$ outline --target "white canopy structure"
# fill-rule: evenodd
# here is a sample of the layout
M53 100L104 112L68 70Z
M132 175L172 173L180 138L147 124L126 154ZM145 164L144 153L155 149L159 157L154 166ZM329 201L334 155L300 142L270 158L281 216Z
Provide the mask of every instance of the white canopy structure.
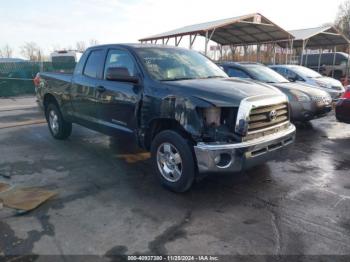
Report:
M191 49L197 36L201 36L205 37L205 54L207 54L209 41L213 41L217 43L221 46L237 46L258 45L270 43L274 43L284 41L289 41L294 38L292 35L259 13L254 13L254 14L208 22L187 26L183 27L163 33L143 38L139 40L142 44L147 42L156 43L160 40L162 44L168 44L170 38L175 38L175 45L178 46L184 36L190 36L189 46Z
M294 38L292 42L292 49L301 48L301 55L300 64L302 65L304 61L305 51L307 49L321 49L320 56L321 60L322 50L325 48L334 50L334 64L335 62L336 51L338 46L350 45L350 40L341 33L333 26L322 26L322 27L294 30L289 31L290 34L292 34ZM284 48L287 44L287 42L283 41L278 44ZM320 63L318 67L320 69Z
M325 26L321 27L311 28L306 29L294 30L288 32L294 36L293 44L294 48L315 48L317 49L321 47L331 47L345 45L349 45L350 41L333 26Z

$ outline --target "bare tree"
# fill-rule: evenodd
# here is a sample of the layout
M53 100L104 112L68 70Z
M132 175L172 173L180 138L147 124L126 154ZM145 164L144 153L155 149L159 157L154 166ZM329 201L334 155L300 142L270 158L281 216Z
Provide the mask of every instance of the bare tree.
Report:
M86 45L84 41L80 41L76 43L76 50L82 52L84 52L86 49Z
M89 42L89 46L95 46L99 44L98 40L94 39L91 39Z
M343 4L340 5L335 23L336 26L345 36L350 37L350 0L346 0Z
M43 52L39 46L36 43L32 42L26 42L20 49L20 51L23 56L31 61L41 61L43 56Z
M13 49L7 44L1 48L0 51L0 57L3 58L12 58L13 54Z

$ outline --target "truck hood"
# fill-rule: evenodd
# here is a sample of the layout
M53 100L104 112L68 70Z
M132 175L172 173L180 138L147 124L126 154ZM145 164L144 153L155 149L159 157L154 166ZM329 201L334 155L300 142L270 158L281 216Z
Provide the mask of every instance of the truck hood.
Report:
M328 93L319 89L312 87L311 86L306 84L293 82L288 82L290 83L277 83L272 85L278 88L283 92L289 92L293 90L295 90L303 93L311 97L327 97L328 95Z
M275 87L265 84L260 84L252 81L248 81L235 78L218 78L214 79L200 79L176 81L177 82L165 81L165 82L172 90L180 92L184 96L189 96L198 98L206 101L216 106L227 107L238 107L243 99L254 96L263 95L281 95L281 92Z

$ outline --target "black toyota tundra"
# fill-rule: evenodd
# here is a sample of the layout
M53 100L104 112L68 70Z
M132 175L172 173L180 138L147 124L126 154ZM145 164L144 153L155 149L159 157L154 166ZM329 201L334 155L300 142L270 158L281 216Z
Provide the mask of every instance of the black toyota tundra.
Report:
M183 192L189 189L193 183L197 174L207 172L238 172L266 161L272 159L274 154L294 141L295 128L290 122L289 107L286 96L275 88L243 80L229 78L222 70L203 55L194 51L166 46L133 44L118 44L92 47L85 52L76 67L73 75L52 73L40 73L35 80L38 99L45 112L49 130L55 139L66 139L71 135L72 122L109 135L117 135L123 132L133 134L141 148L151 151L153 167L163 185L176 192Z

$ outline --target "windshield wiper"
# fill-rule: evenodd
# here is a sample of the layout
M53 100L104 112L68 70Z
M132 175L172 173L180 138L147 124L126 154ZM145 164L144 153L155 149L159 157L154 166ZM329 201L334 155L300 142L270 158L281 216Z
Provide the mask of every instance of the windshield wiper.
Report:
M163 79L159 81L175 81L188 80L192 80L197 78L182 77L184 78L179 78L167 79Z
M224 78L224 76L220 76L212 75L214 76L203 77L199 79L206 79L219 78Z

